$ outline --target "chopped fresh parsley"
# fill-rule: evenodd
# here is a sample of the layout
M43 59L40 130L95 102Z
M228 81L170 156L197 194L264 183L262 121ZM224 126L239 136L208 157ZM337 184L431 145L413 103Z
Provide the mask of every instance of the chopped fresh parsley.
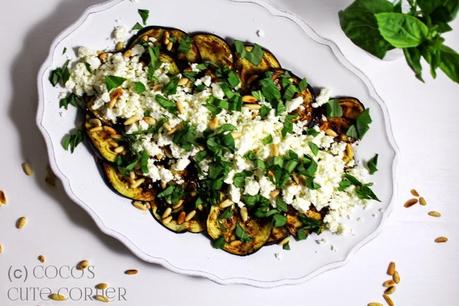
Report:
M132 28L133 31L137 31L143 29L143 26L138 22L136 22L136 23Z
M281 214L276 214L274 215L273 216L273 226L276 227L280 227L284 226L287 222L287 217Z
M177 145L183 148L184 150L189 151L193 148L194 145L196 145L198 136L196 128L192 125L191 125L187 122L185 122L182 128L175 132L172 141Z
M370 187L374 184L371 183L363 184L356 178L350 174L346 173L341 181L339 186L339 190L343 191L348 187L352 185L355 186L355 192L359 199L368 200L375 200L379 202L381 202L380 201L376 195L372 190Z
M240 83L239 77L238 76L233 70L229 71L227 80L230 86L233 88L237 87Z
M351 125L346 134L346 135L355 139L362 139L369 129L369 126L372 121L369 111L369 109L365 109L357 118L355 124Z
M311 150L311 151L315 157L317 155L319 151L319 147L314 143L313 142L309 142L308 145Z
M269 135L263 139L262 142L265 145L273 143L273 139L272 135Z
M147 76L149 81L153 81L155 78L154 73L160 66L160 50L159 46L155 46L157 47L150 47L148 48L148 52L150 59L150 63L149 63Z
M177 93L177 88L179 79L176 75L175 77L171 78L169 82L166 84L162 90L165 95L172 95Z
M224 237L220 237L212 241L212 247L216 248L217 249L223 249L225 244L225 242Z
M106 87L109 92L113 89L120 87L126 80L127 79L122 77L116 76L105 76L105 83Z

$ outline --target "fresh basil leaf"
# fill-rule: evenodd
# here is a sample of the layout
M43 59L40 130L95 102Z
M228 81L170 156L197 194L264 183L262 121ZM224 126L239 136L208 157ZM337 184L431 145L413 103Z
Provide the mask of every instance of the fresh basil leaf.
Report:
M442 6L445 2L445 0L417 0L416 3L421 9L422 11L423 16L426 16L431 14L437 9Z
M141 94L146 91L146 86L141 82L134 82L133 86L134 92L138 93L136 94Z
M143 9L138 9L138 13L140 16L144 25L146 25L147 22L149 17L149 12L150 14L149 10Z
M148 68L149 69L148 74L148 80L151 81L154 79L154 74L155 70L159 68L160 64L160 50L159 46L154 46L156 47L148 47L148 53L150 58L150 62Z
M442 46L441 50L440 51L440 69L452 80L457 83L459 83L459 55L457 52L450 48L446 46Z
M269 115L271 108L267 107L269 106L263 105L262 105L259 111L259 116L260 114L261 119L264 119Z
M186 122L183 125L183 127L174 133L172 140L174 143L182 148L187 151L190 151L197 142L198 135L195 127Z
M105 76L105 83L106 87L109 92L113 89L120 87L126 80L127 79L122 77L116 76Z
M220 237L212 241L212 247L218 249L223 249L225 244L225 242L224 237Z
M386 41L387 41L393 46L397 48L410 48L418 46L427 39L429 32L429 27L416 17L400 13L377 13L375 15L380 33Z
M283 97L285 101L289 101L293 99L294 95L299 91L297 87L295 85L291 84L290 85L289 84L285 90L284 95Z
M236 226L235 233L236 237L241 241L245 243L250 242L252 239L245 231L239 223L238 222Z
M377 154L367 162L367 167L369 171L370 174L372 175L378 171L377 167L378 159L379 155Z
M307 239L307 238L309 234L308 230L304 228L300 228L297 232L297 234L295 238L299 241Z
M422 75L422 66L420 61L421 59L421 52L416 48L406 48L402 50L404 51L405 58L409 66L413 71L415 74L416 78L423 82L424 82Z
M365 109L359 116L356 120L355 124L351 125L346 133L346 135L355 139L362 139L369 129L369 126L372 121L369 111L369 109Z
M149 156L147 151L145 150L143 151L142 151L140 159L140 168L144 174L148 173L149 171L148 164Z
M282 247L284 251L285 250L291 250L289 242L285 243L284 243Z
M394 8L392 2L385 0L357 0L344 10L339 12L340 25L347 37L356 45L377 57L383 59L388 50L394 49L381 35L379 31L376 19L374 14L384 12L392 12Z
M269 135L263 139L262 142L264 145L270 144L273 142L273 138L272 135Z
M224 209L222 213L218 216L218 219L222 220L223 219L228 219L232 218L233 214L233 211L231 207L228 207Z
M308 85L308 82L306 78L303 78L298 85L299 92L300 91L305 91L303 90L307 89Z
M380 201L376 195L371 189L369 183L358 188L356 188L356 192L357 196L361 199L368 200L375 200L379 202L381 202Z
M342 117L343 113L342 107L337 99L330 99L326 105L326 114L327 118L329 118Z
M59 67L51 71L50 75L49 80L54 87L58 84L62 85L60 86L65 86L66 81L67 82L70 77L70 72L68 68L69 60L67 60L62 67Z
M62 145L65 150L70 152L73 153L76 147L83 141L84 137L84 132L82 129L78 129L73 131L66 134L62 140Z
M177 93L177 89L179 78L177 77L172 77L169 82L164 86L162 90L165 95L173 95Z
M262 88L261 89L263 95L266 99L268 101L272 103L273 102L279 101L281 98L281 94L279 90L275 84L274 83L271 77L263 79L260 83Z
M231 70L228 74L227 80L230 86L233 88L237 87L240 83L239 77L238 76L235 72Z
M355 139L359 139L359 136L355 125L351 125L347 131L346 134L348 136Z
M234 43L237 55L242 58L246 59L251 63L256 66L258 66L261 62L263 58L264 54L264 50L257 44L253 46L252 46L250 51L246 48L244 43L240 41L236 40L235 39Z

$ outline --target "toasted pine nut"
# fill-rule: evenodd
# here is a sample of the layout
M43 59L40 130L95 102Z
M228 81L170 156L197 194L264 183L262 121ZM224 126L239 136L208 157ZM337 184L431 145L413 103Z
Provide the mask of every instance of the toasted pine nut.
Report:
M414 198L407 200L404 205L405 208L408 208L418 203L418 200Z
M178 112L181 114L184 114L185 112L185 107L182 102L178 101L176 104Z
M65 296L61 295L62 294L53 293L48 296L49 298L50 299L54 301L64 301L66 300Z
M441 217L441 213L437 211L431 211L427 213L429 214L427 215L434 217Z
M346 164L352 160L353 160L354 156L354 151L352 145L348 144L347 144L345 149L345 153L343 159L343 160Z
M169 43L170 33L168 31L164 31L163 38L163 40L164 44L168 44Z
M383 306L383 304L376 302L371 302L366 306Z
M327 129L326 131L325 129L325 134L332 137L337 137L338 135L335 131L331 129Z
M124 150L125 150L123 146L118 146L120 147L116 147L113 151L118 154L124 152Z
M388 280L383 283L383 287L386 287L387 288L395 285L395 281L393 280Z
M82 270L86 269L89 265L89 262L87 260L83 260L79 262L76 267L78 270Z
M4 246L0 243L0 254L2 254L4 250Z
M241 209L240 207L240 214L243 222L246 222L248 219L248 211L246 207L242 207Z
M231 200L227 199L225 200L219 204L219 207L223 209L224 208L226 208L232 206L234 204Z
M186 78L183 78L179 79L179 80L177 84L179 86L183 86L187 85L187 84L189 80Z
M104 52L101 52L98 56L98 57L103 63L107 61L108 57L108 53Z
M162 220L162 223L166 225L170 223L172 220L173 219L172 216L170 216Z
M257 110L261 109L261 105L257 104L245 104L244 107L248 108L250 110Z
M146 181L144 180L146 179L142 178L140 179L135 181L134 184L133 183L131 187L133 188L137 188Z
M181 225L182 224L186 221L186 216L187 216L185 212L186 211L181 211L179 215L177 220L177 224Z
M448 240L448 238L444 236L440 236L439 238L438 236L435 240L436 243L446 243Z
M108 139L107 141L110 146L110 147L115 148L119 147L119 146L118 142L117 142L112 139Z
M219 124L219 121L217 117L215 117L210 120L208 125L210 129L214 130L218 128Z
M278 144L271 144L271 148L270 146L271 151L271 155L275 157L279 156L279 149Z
M27 221L26 217L20 217L16 222L16 228L18 229L22 229L26 226L27 222Z
M7 204L7 201L6 196L4 191L0 190L0 206Z
M102 295L96 295L94 296L96 300L101 302L108 303L109 301L109 300L106 296Z
M24 172L27 176L29 176L33 175L33 170L31 166L28 162L23 162L22 164L22 168Z
M187 222L193 219L196 214L196 210L194 210L189 213L187 215L185 219L186 223Z
M245 103L251 104L252 103L256 103L257 101L257 100L254 96L248 95L246 95L242 97L242 102Z
M89 122L90 125L93 126L99 127L102 126L102 123L100 119L94 118L92 119L90 119Z
M170 51L172 50L173 44L172 42L169 42L166 47L167 50Z
M40 255L36 258L42 263L46 262L45 261L45 257L42 255Z
M311 210L307 210L305 214L306 214L307 217L313 219L317 220L321 220L321 214L318 212L313 211Z
M383 297L388 305L389 306L393 306L395 305L393 301L389 295L385 294L384 293Z
M173 208L174 210L182 206L184 202L183 198L182 200L181 198L176 204L172 206L172 210Z
M104 290L108 288L110 286L106 283L100 283L96 285L95 288L100 290Z
M281 192L277 189L270 192L270 197L272 198L276 198L280 193Z
M115 89L114 89L112 93L110 95L110 101L108 105L108 109L109 107L110 109L114 107L119 98L123 93L123 89L119 87Z
M98 127L94 127L89 130L90 133L95 133L100 132L104 129L100 126L96 126Z
M419 199L419 203L424 206L428 205L427 204L427 202L424 197L420 197Z
M388 288L384 291L384 294L389 295L394 293L396 289L396 287L394 286L392 286Z
M125 271L125 274L128 275L134 275L138 274L138 270L134 269L129 269Z
M124 125L127 126L131 125L141 120L143 118L139 117L141 116L135 115L131 117L124 122Z
M396 284L400 283L400 276L398 272L399 271L395 271L393 276L393 280Z
M133 201L133 206L139 210L144 211L144 212L147 211L147 206L142 203L143 202L137 201Z
M415 189L411 189L410 193L414 196L417 197L419 197L420 196L417 190Z
M107 126L103 126L103 130L111 135L113 139L117 139L116 138L115 136L119 136L117 132L114 128Z
M123 55L125 58L129 58L132 57L132 50L128 49L130 50L125 51Z
M396 267L394 262L390 262L390 263L387 270L387 274L391 276L393 276L396 270Z
M157 122L156 121L154 118L147 116L148 117L144 117L143 120L149 125L153 125Z
M170 216L172 212L172 208L170 207L169 207L163 212L165 213L163 213L161 218L164 219Z
M115 50L117 51L121 51L125 47L123 42L117 42L115 46Z

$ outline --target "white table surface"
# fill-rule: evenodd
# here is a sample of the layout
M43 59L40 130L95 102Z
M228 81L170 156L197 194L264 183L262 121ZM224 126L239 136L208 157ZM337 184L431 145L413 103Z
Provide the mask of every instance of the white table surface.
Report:
M68 198L60 186L53 188L44 183L48 158L43 140L34 123L37 101L36 74L47 53L52 39L69 24L76 20L87 6L100 2L96 0L55 0L39 1L16 0L3 2L0 12L0 36L2 40L0 63L0 188L6 192L9 205L0 208L0 243L4 245L4 253L0 255L0 305L50 305L56 302L39 300L38 287L45 296L49 287L54 291L62 287L72 289L75 299L83 291L99 282L108 282L125 300L111 302L116 305L252 305L353 306L364 305L373 300L382 301L382 281L386 279L385 272L388 262L392 260L397 262L402 279L393 297L397 305L410 306L454 306L458 305L459 261L459 207L457 192L459 180L459 87L441 74L433 81L425 68L426 85L416 80L402 58L391 62L380 61L359 50L347 39L339 28L337 12L349 4L351 0L271 0L276 7L297 13L320 34L335 41L350 60L370 77L379 93L389 108L396 140L399 146L398 188L394 202L394 210L379 236L360 250L344 267L323 274L301 285L269 289L257 289L245 286L222 286L204 279L181 276L154 265L145 263L135 257L119 242L101 233L88 215ZM416 187L428 201L428 207L403 208L404 201L410 197L409 190ZM67 269L83 259L88 259L93 266L80 280L78 272L69 277ZM459 19L453 23L456 32L446 34L447 43L455 49L459 49ZM33 270L39 263L36 258L40 254L46 255L49 278L42 278L40 267ZM35 171L34 177L26 177L21 170L22 160L29 160ZM20 232L14 225L17 218L24 215L30 219L27 227ZM446 235L450 239L447 244L437 245L432 242L438 235ZM92 305L100 302L88 302L83 299L74 302L66 301L62 305ZM443 212L443 217L437 220L426 215L430 209ZM125 276L122 271L134 267L141 272L135 276ZM14 276L14 271L25 267L30 272L26 281L18 271ZM30 294L14 302L20 288ZM56 268L61 268L62 274L56 277L51 272Z

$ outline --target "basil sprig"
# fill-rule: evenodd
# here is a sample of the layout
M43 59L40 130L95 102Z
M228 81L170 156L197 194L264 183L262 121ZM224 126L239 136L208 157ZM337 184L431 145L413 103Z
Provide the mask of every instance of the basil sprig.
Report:
M422 57L429 64L432 77L435 78L438 67L453 81L459 83L459 54L445 45L442 34L453 29L447 24L455 19L459 8L459 0L408 0L410 8L408 12L403 12L401 2L394 4L387 0L357 0L344 10L339 12L340 24L346 35L358 46L379 58L383 59L388 51L395 48L402 49L407 62L419 80L423 81L421 59Z

